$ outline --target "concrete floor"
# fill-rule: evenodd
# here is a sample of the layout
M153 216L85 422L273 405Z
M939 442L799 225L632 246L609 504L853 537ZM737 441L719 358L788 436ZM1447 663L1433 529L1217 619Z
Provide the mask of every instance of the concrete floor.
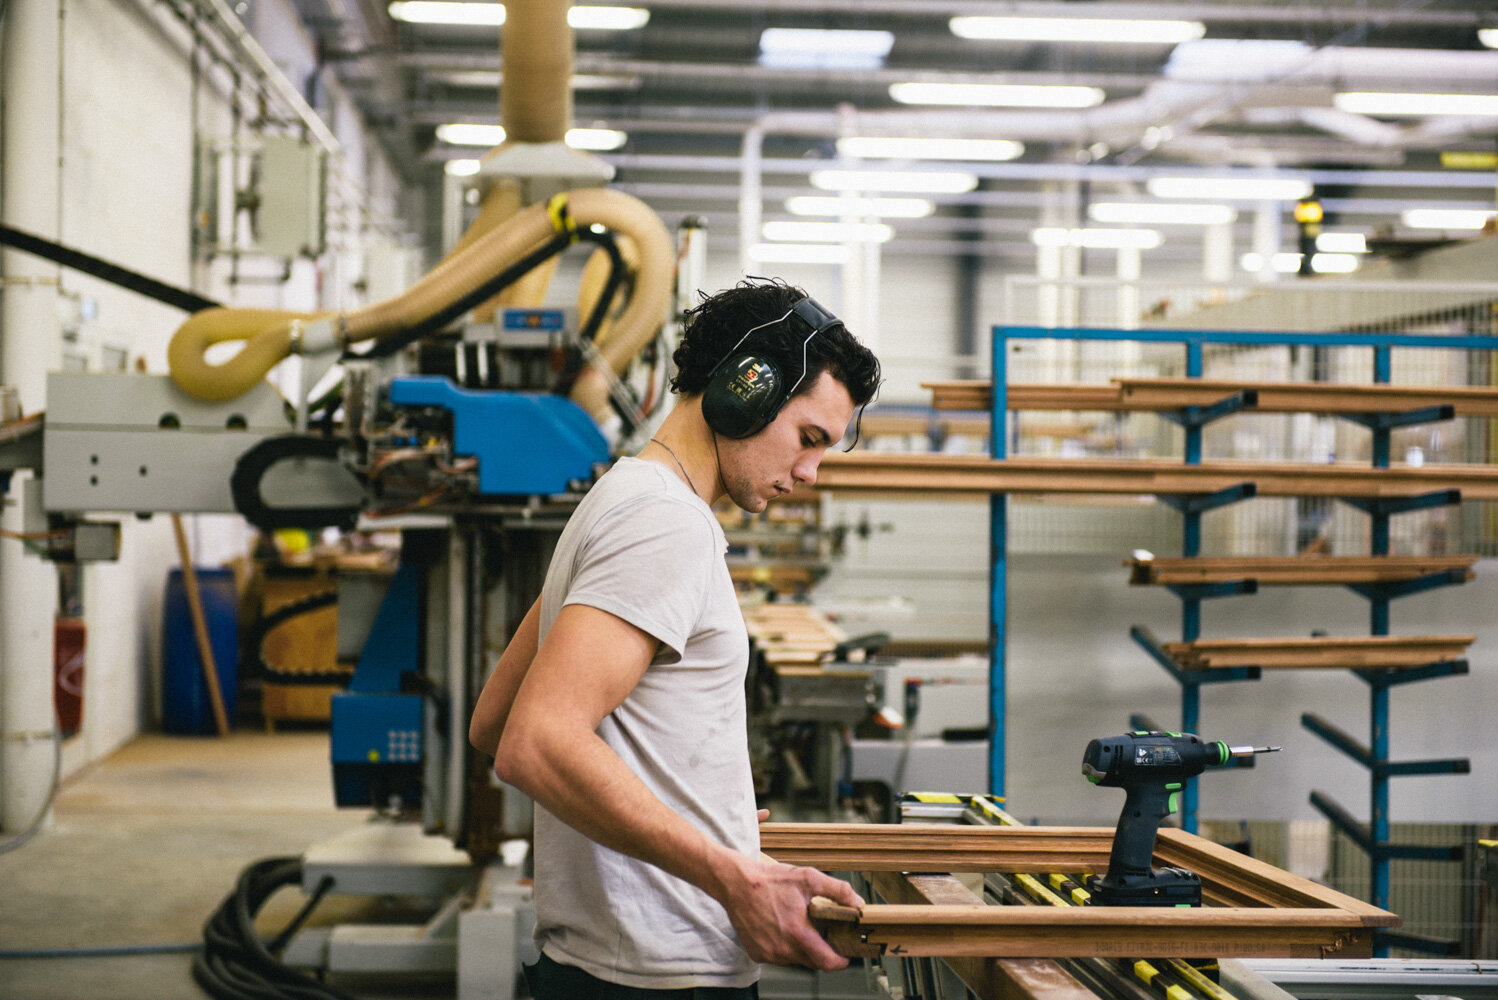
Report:
M0 857L0 951L200 943L204 921L231 890L244 866L268 856L297 855L315 842L366 823L367 811L335 809L331 795L327 731L268 733L239 732L225 739L144 735L65 785L57 797L51 823L27 844ZM152 1000L203 1000L207 995L190 978L190 953L95 958L0 959L0 996L9 1000L72 1000L88 997ZM272 928L285 923L303 899L290 887L276 894L262 912L261 925ZM451 996L451 986L426 984L417 995ZM383 984L360 984L361 995L379 995ZM321 910L337 910L350 904L332 896Z
M200 944L203 923L224 899L246 866L266 857L299 855L316 842L367 824L368 811L335 809L332 800L327 731L244 732L223 739L144 735L63 786L56 799L51 823L26 845L0 856L0 952ZM0 1000L204 1000L209 996L190 977L190 952L109 957L0 958ZM854 998L870 996L862 969L829 975L766 967L760 988L763 998ZM453 998L453 980L344 978L331 984L363 998ZM309 923L412 921L387 900L329 896ZM265 937L285 926L305 897L288 887L270 898L257 923Z

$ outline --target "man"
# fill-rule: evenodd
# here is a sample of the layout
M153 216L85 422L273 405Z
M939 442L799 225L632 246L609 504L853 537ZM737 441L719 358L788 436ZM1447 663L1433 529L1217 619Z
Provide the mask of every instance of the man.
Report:
M536 998L755 997L759 961L832 970L847 966L807 921L807 903L816 894L861 906L851 886L815 870L768 862L758 854L758 821L747 749L744 691L748 642L725 559L727 542L710 506L723 495L751 513L800 484L813 484L820 460L878 388L879 366L874 356L802 291L778 282L753 281L717 294L695 308L675 359L673 388L682 398L638 457L622 459L587 493L559 540L540 598L523 619L476 704L469 737L476 747L495 756L498 777L534 798L538 965L527 970Z

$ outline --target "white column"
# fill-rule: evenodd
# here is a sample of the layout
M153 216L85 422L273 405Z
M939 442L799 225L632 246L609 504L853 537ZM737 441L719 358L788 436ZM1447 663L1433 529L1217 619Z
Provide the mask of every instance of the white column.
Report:
M1282 249L1282 207L1279 202L1267 201L1259 204L1254 218L1253 239L1253 250L1260 256L1261 266L1256 278L1260 282L1272 282L1278 279L1278 274L1273 265L1273 258Z
M1232 280L1234 269L1232 223L1218 223L1204 227L1203 238L1203 276L1208 283L1226 283Z
M741 145L741 167L739 209L739 261L741 274L752 273L753 267L749 253L751 247L762 239L762 151L764 135L764 126L758 123L746 130Z
M17 541L0 539L0 829L15 833L31 822L45 804L53 771L52 644L57 584L52 566L27 553ZM46 238L58 238L61 26L59 0L32 0L8 6L0 28L0 86L5 94L4 159L0 167L4 219L13 226ZM0 288L0 382L16 388L27 413L45 408L45 374L53 362L58 338L58 268L30 255L8 251L0 255L0 266L7 280ZM0 521L11 530L21 529L19 502L25 488L20 473L13 480Z
M1122 329L1136 329L1140 319L1140 294L1138 284L1142 270L1142 251L1136 247L1117 249L1116 275L1120 282L1117 295L1117 326Z

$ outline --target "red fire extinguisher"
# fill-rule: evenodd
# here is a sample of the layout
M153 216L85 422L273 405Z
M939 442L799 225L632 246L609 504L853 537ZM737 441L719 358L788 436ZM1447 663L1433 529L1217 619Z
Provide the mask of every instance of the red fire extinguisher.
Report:
M82 718L86 636L86 628L83 619L78 617L57 617L54 624L54 704L60 730L65 737L80 731Z

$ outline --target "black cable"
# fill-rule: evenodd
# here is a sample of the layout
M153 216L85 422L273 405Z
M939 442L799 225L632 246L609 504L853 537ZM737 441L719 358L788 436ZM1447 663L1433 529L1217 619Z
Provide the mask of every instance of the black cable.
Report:
M0 243L32 254L111 283L188 312L195 312L222 305L191 291L158 280L63 245L5 225L0 225Z
M216 1000L355 1000L352 996L319 982L307 974L286 965L276 955L311 910L307 905L269 947L254 928L255 917L266 900L279 888L300 882L303 870L300 858L274 857L252 863L242 873L232 891L204 924L204 950L193 959L192 972L194 980ZM327 889L320 885L313 901L320 900Z

